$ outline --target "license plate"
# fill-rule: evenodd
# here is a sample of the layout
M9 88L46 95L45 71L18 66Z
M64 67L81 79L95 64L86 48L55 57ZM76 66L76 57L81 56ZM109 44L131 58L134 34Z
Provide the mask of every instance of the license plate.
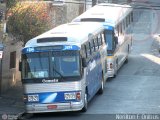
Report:
M28 102L38 102L39 100L39 95L28 95Z
M65 97L64 95L65 99L66 100L76 99L76 94L74 93L65 93Z

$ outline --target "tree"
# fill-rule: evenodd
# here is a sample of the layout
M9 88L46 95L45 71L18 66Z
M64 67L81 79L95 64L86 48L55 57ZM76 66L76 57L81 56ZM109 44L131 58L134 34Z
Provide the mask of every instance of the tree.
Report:
M8 20L7 24L8 32L12 34L17 40L23 41L24 44L30 39L48 30L50 25L50 18L48 14L48 5L44 2L18 2L13 6L11 7L7 14L8 14Z
M8 8L12 8L18 1L19 0L7 0L6 3L6 7Z

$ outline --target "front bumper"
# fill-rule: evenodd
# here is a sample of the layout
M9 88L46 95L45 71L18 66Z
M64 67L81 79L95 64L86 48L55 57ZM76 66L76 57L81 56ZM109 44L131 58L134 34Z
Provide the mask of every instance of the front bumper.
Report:
M108 77L114 77L115 73L114 70L109 70L107 71Z
M61 103L47 104L26 104L26 113L36 113L51 112L56 112L71 111L78 111L82 109L84 105L82 101L78 102L73 102ZM48 106L53 106L53 105L58 107L52 109L50 108L49 110Z

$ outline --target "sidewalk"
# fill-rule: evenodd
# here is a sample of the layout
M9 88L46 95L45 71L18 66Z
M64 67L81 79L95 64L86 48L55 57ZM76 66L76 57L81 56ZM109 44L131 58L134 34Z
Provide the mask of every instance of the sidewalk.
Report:
M16 84L16 86L11 88L0 96L0 118L1 120L1 115L5 114L10 115L14 115L24 112L24 105L22 97L23 99L23 92L21 82L19 82L17 86Z

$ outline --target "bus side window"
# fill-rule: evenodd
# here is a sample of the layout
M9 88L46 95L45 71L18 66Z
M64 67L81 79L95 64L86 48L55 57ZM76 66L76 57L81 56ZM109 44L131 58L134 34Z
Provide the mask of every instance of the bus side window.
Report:
M91 52L91 46L90 42L88 42L83 46L85 46L84 49L85 47L86 58L88 58L91 54L92 50Z
M126 16L125 21L125 23L127 25L125 25L127 29L128 25L128 21Z
M118 37L116 36L114 37L115 41L116 46L118 43Z
M123 29L125 32L125 21L123 19Z
M97 45L97 49L99 49L99 41L98 43L99 40L97 35L96 39Z
M98 37L94 38L95 50L96 52L98 49L98 45L97 38Z
M94 52L96 51L95 39L96 38L93 38L93 42Z
M89 55L93 54L92 53L91 43L90 41L88 45L89 49Z
M114 35L113 40L113 50L115 50L118 44L118 37Z
M82 45L82 48L80 52L82 56L86 58L86 50L85 45Z
M99 34L97 38L98 48L102 45L102 36Z
M117 31L119 37L120 34L120 25L117 25L117 29L116 27Z
M85 48L86 58L88 58L91 54L91 49L90 45L91 47L90 42L88 42L85 44Z
M91 39L90 42L91 52L92 54L95 50L94 43L94 39Z
M133 12L131 12L131 24L133 21Z
M122 23L120 23L120 34L124 33L123 32L122 27Z
M106 43L105 42L105 37L103 32L101 35L102 40L102 44Z
M87 59L88 56L87 47L88 46L84 45L85 52L85 56Z
M103 43L102 34L100 34L100 39L101 41L100 42L102 47Z

